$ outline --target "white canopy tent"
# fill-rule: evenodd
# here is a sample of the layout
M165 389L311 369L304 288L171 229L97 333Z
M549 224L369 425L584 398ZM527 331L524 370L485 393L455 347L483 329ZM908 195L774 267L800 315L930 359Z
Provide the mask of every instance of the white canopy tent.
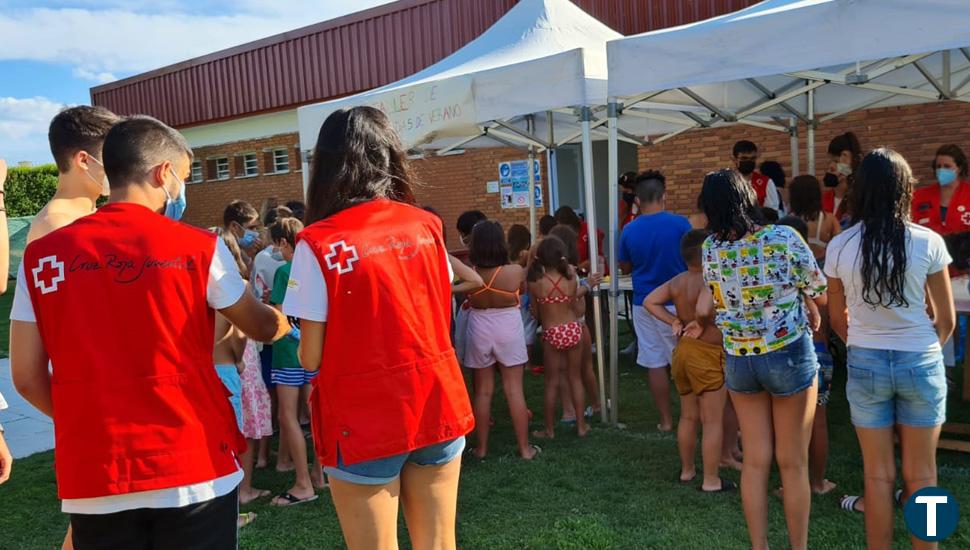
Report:
M609 95L607 110L610 153L609 178L617 180L617 135L633 120L658 120L681 127L652 141L653 144L688 130L740 123L791 133L793 171L798 174L798 122L807 126L806 171L814 173L814 128L820 124L859 109L945 100L970 101L970 6L963 0L767 0L749 8L698 23L619 39L608 43ZM617 391L617 318L614 310L610 322L611 393L615 403ZM610 250L617 250L617 189L610 187ZM615 277L610 284L611 301L617 298L618 285ZM615 253L611 257L611 272L616 273ZM617 422L615 405L610 418Z
M313 149L321 124L334 110L367 104L381 109L391 118L405 146L421 154L446 155L459 148L504 146L527 148L530 160L534 162L535 154L581 138L586 205L594 205L591 137L607 122L594 117L590 106L606 103L606 42L622 36L567 0L522 0L483 34L441 61L400 81L349 97L302 107L298 111L300 141L304 154L304 187L307 183L308 153ZM605 399L604 350L599 346L600 395ZM598 341L602 341L602 320L596 295L595 322ZM534 236L536 224L534 194L530 193L530 226ZM585 212L588 225L596 227L595 211L589 206ZM619 131L620 139L642 143L630 133ZM535 171L529 170L529 189L535 187ZM592 258L597 258L596 239L592 239ZM537 128L546 128L542 138Z

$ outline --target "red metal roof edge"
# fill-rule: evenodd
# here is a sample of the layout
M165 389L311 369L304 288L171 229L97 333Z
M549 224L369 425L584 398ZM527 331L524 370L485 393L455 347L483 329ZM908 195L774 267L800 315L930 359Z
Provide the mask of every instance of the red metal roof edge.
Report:
M389 3L280 33L172 64L115 81L90 88L89 94L92 101L95 94L106 92L135 83L220 59L255 50L264 47L309 35L386 15L425 4L433 3L438 0L398 0Z

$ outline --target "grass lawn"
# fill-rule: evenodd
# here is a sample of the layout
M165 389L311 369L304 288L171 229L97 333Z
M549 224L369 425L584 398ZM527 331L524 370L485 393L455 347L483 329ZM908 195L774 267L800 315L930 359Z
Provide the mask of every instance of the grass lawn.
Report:
M483 463L467 465L463 470L458 517L459 547L464 549L533 548L584 549L609 548L699 548L740 549L749 547L739 494L709 495L675 482L679 467L674 436L656 433L657 417L642 373L628 362L621 367L621 419L626 429L606 428L594 422L594 434L583 441L562 429L557 440L543 444L544 452L535 463L522 462L513 456L513 437L502 398L495 398L492 454ZM58 512L51 453L43 453L15 463L12 480L0 489L0 548L51 548L59 543L68 520ZM862 489L861 455L849 421L844 392L845 371L837 371L830 413L831 449L828 477L840 485L833 494L813 498L810 547L830 549L864 548L863 517L837 509L838 498L843 492L856 493ZM325 495L315 503L288 509L273 508L264 503L248 507L260 515L255 523L241 532L241 549L291 548L340 548L343 543L331 500ZM970 456L942 450L939 454L940 485L953 493L967 511L970 504ZM776 548L788 547L780 500L770 499L771 543ZM288 489L291 476L263 470L256 473L257 486L278 491ZM957 532L942 548L970 548L970 513L965 512ZM540 411L542 379L527 374L527 394L532 410ZM951 399L950 419L970 421L970 407ZM896 548L910 548L901 512L897 514ZM724 477L739 481L738 472L723 472ZM402 523L402 545L409 548Z

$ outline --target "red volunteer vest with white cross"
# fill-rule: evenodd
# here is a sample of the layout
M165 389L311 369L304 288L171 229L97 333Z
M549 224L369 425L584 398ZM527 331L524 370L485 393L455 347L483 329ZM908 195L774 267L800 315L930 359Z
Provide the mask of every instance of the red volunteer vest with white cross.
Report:
M970 231L970 181L962 181L952 184L957 186L948 206L944 220L942 216L942 207L941 188L937 183L917 188L913 191L911 220L915 223L928 227L941 234L960 233Z
M751 175L751 185L756 193L759 206L764 206L766 198L768 183L771 179L755 170Z
M209 271L217 240L214 234L175 222L137 204L112 204L30 244L24 254L24 268L39 332L51 361L55 438L55 467L60 499L99 497L175 487L204 482L233 473L237 468L234 454L246 450L225 388L213 365L214 315L206 300Z
M391 456L463 436L474 428L474 417L450 337L451 295L440 219L413 206L386 200L375 200L345 210L307 227L298 238L310 246L319 262L327 286L328 310L322 364L311 394L312 426L317 453L325 466L336 466L338 449L343 463L350 464Z

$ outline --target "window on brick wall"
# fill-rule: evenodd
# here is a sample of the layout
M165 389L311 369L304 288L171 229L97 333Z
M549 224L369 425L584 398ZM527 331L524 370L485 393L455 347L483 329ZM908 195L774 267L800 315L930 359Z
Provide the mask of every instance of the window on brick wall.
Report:
M193 161L191 167L191 173L189 179L189 183L198 183L203 181L203 172L202 165L201 161Z
M273 150L273 165L275 173L289 172L289 154L288 149L282 148Z
M237 178L253 177L259 175L258 157L256 152L235 155L234 159L235 165L234 173Z
M215 159L215 175L217 180L224 180L229 179L230 175L230 170L229 161L228 157L221 157Z
M243 158L244 160L244 174L247 176L255 176L259 174L258 158L256 153L246 153Z

